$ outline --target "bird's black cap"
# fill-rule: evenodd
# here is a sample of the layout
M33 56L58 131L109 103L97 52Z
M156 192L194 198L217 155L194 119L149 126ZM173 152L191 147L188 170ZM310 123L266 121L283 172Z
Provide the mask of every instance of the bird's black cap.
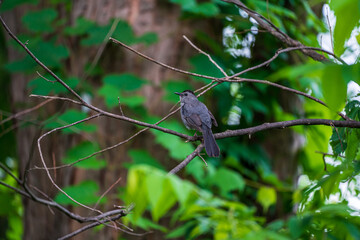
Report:
M179 93L180 92L175 92L175 94L180 95L180 96L185 93L190 93L194 95L196 94L192 91L190 90L184 90L183 92Z

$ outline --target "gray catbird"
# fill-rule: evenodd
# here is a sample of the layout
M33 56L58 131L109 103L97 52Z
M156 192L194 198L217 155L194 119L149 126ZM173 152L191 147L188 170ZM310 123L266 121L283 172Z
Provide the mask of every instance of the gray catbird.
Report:
M213 135L211 128L212 124L218 126L216 120L212 114L203 103L198 100L196 96L191 90L186 90L181 93L177 92L174 93L180 96L181 106L181 117L183 122L188 129L194 129L200 132L202 132L206 151L209 157L219 157L220 151L218 146Z

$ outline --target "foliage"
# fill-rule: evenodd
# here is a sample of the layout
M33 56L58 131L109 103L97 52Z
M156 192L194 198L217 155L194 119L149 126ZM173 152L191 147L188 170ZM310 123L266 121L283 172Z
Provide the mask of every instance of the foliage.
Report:
M131 161L122 165L129 170L125 191L119 190L118 197L127 204L135 203L134 211L123 220L127 223L146 230L155 229L164 233L167 238L210 239L360 239L359 209L355 209L349 204L348 195L355 196L359 195L360 147L360 133L358 129L339 128L323 126L298 126L295 130L300 139L304 139L301 149L296 152L297 159L295 168L302 172L298 183L291 177L284 179L278 176L274 167L276 163L266 146L269 141L275 142L274 132L258 133L252 136L218 140L222 153L222 159L206 158L208 167L198 158L194 159L183 172L185 180L165 174L170 165L163 165L146 147L127 150L127 156ZM223 82L199 100L206 102L220 124L216 131L245 128L272 121L280 121L301 118L313 118L340 119L336 112L344 112L350 119L360 120L360 100L350 94L350 84L360 84L359 64L355 62L348 65L318 63L305 57L300 53L284 53L266 67L243 74L243 78L264 79L308 93L322 100L329 108L311 100L300 96L291 104L284 103L279 96L280 91L268 85ZM106 42L108 33L113 29L112 37L129 45L140 44L147 47L159 41L156 33L150 32L137 36L129 23L124 20L112 20L102 26L86 18L79 17L71 24L59 18L58 6L63 1L51 1L46 8L35 11L30 10L20 19L28 31L19 37L28 43L29 49L71 87L81 94L100 99L109 111L120 105L126 108L127 114L138 116L151 124L161 119L149 113L144 107L146 99L138 93L144 86L150 87L149 81L132 72L109 71L100 64L93 66L90 58L83 66L83 71L95 81L86 81L73 75L69 65L78 48L87 51ZM257 24L253 23L245 13L234 6L220 1L168 0L182 11L181 21L217 21L222 26L214 29L218 35L223 31L222 38L211 36L202 29L194 29L194 40L230 75L256 65L272 57L276 50L285 47L269 34L261 32ZM320 47L318 33L328 31L325 23L315 12L318 1L253 1L244 1L248 7L265 16L285 33L309 46ZM357 1L330 1L330 7L337 18L333 36L335 53L341 55L348 50L347 41L359 25L359 10ZM32 79L27 85L32 94L46 95L58 94L65 97L69 92L47 74L43 73L28 55L4 65L7 72L31 75ZM63 164L71 164L102 149L96 137L84 138L100 131L96 123L83 123L61 130L62 135L81 135L81 140L67 149L61 160ZM163 160L182 160L194 150L194 145L175 136L152 129L150 133L157 147L165 149L168 154ZM14 239L22 233L19 222L22 215L19 197L3 189L0 193L0 201L5 207L0 212L1 216L10 217L7 232L8 239ZM65 192L83 204L97 204L99 198L100 182L84 181L63 188ZM195 88L211 81L197 77L189 79L167 79L160 86L164 94L162 100L173 104L179 100L172 92ZM44 130L51 130L86 118L90 114L82 109L62 108L59 113L49 117L43 124ZM187 61L192 72L215 77L223 77L222 72L202 54L195 54ZM106 156L92 156L72 166L83 171L98 171L108 166ZM183 133L194 134L185 129L180 121L172 119L164 122L159 125ZM22 0L4 1L1 11L9 11L22 4L37 4L38 1ZM57 202L66 205L77 205L62 193L58 193L55 198ZM8 148L0 153L6 157L16 155ZM65 1L66 11L70 11L71 1ZM74 46L65 44L65 38L75 42ZM104 196L99 203L104 204L111 201ZM15 43L10 41L9 45L19 50ZM41 75L35 75L34 71L39 71ZM7 75L1 70L1 76ZM9 199L16 199L10 204Z

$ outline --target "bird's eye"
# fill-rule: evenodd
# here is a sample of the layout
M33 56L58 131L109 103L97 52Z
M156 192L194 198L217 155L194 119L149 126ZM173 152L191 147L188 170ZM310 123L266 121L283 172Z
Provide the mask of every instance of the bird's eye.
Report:
M187 93L183 94L186 96L187 96Z

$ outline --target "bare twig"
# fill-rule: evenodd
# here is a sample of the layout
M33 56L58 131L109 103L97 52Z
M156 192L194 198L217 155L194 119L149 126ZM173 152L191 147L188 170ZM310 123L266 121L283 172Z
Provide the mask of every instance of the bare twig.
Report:
M31 112L40 108L46 104L52 101L52 99L49 99L45 101L40 103L37 105L33 107L22 111L12 115L5 119L0 122L0 126L1 125L13 119L16 119L23 115L27 114Z
M219 69L225 77L228 77L227 73L214 61L210 55L199 48L193 43L184 35L183 34L183 38L194 48L202 54L206 56L207 56L211 63Z
M220 133L214 134L216 139L220 139L230 137L234 137L243 135L252 134L261 131L272 129L282 129L293 126L304 125L304 126L308 125L321 125L341 127L360 128L360 121L347 120L343 121L336 120L322 119L296 119L296 120L268 123L264 123L260 125L253 127L242 129L234 130L230 130Z
M179 164L174 168L170 171L169 171L168 175L172 175L175 174L182 169L189 163L197 156L198 156L204 147L204 144L202 143L200 144L199 144L197 148L189 155Z
M41 146L41 140L48 135L56 131L70 127L78 124L84 122L88 121L94 118L98 117L102 115L103 114L99 113L78 121L67 125L65 126L59 127L47 132L41 136L39 138L37 141L40 158L42 163L44 167L48 177L53 185L62 193L75 203L81 206L90 210L95 211L101 213L100 211L89 207L81 203L74 199L58 186L53 179L45 162L42 151Z
M99 204L102 198L110 191L111 191L111 188L112 190L114 186L119 183L122 178L123 177L119 177L104 193L100 196L96 203L94 207L94 209L96 209L98 204Z
M46 81L53 83L58 82L55 80L50 80L46 78L37 71L36 72L40 77Z
M204 158L202 157L200 153L197 155L201 160L202 158L202 160L205 164L206 167L208 167L208 165Z
M299 50L307 49L312 50L321 51L333 56L333 57L337 58L337 56L330 52L326 50L319 48L303 46L300 46L296 47L289 47L284 49L280 49L276 51L273 57L262 63L252 67L246 69L229 77L230 78L234 78L239 76L245 73L249 72L253 70L258 69L269 64L273 61L282 53ZM339 61L342 59L338 59Z
M71 238L89 229L104 223L111 221L115 221L122 217L126 215L124 211L124 214L119 214L112 217L97 221L87 225L75 231L60 238L57 239L59 240L63 240Z
M95 57L94 57L88 70L87 69L87 73L84 74L82 78L85 79L88 77L88 73L92 73L91 72L95 67L99 61L99 60L102 55L107 44L109 38L114 32L117 26L121 19L120 17L115 19L110 29L104 39L96 53Z
M118 97L118 100L120 112L123 117L124 115L121 105L120 98L121 97Z
M156 60L140 52L139 52L133 48L111 37L109 39L113 42L129 50L146 59L161 66L176 72L182 73L188 75L204 78L206 79L217 80L217 79L218 78L205 75L194 73L176 68L163 63Z

